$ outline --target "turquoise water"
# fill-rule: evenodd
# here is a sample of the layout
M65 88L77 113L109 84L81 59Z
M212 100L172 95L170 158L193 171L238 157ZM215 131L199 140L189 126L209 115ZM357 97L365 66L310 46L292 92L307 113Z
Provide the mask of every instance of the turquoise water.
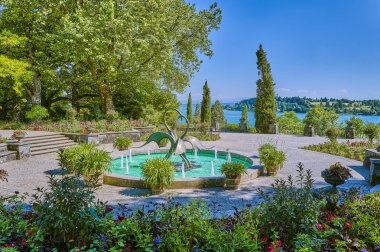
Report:
M354 116L361 119L366 123L373 122L371 123L379 124L380 122L380 116L360 115L339 114L339 120L338 118L339 123L344 123L346 119L350 119L353 115ZM225 119L226 119L228 123L230 123L239 124L239 123L241 116L242 111L234 111L224 110ZM249 124L253 127L255 122L254 115L254 111L249 111L248 114ZM179 109L185 116L186 114L186 104L180 106ZM297 113L297 115L300 119L304 118L306 114L304 113ZM193 114L195 111L195 105L194 103L193 110ZM284 114L282 113L278 113L278 115Z
M212 176L211 171L211 160L214 164L214 176L221 176L220 168L221 170L221 165L227 161L225 156L218 156L218 160L216 160L213 154L198 153L196 158L193 153L186 153L186 155L192 164L194 168L188 171L185 171L185 178L192 178L207 177ZM156 153L149 156L145 154L143 155L136 155L132 156L132 163L128 161L129 168L129 172L128 176L138 177L142 177L141 167L145 162L148 158L163 157L167 154L165 153ZM126 160L124 156L123 161L123 167L121 167L121 158L113 159L111 165L111 170L113 174L127 175L125 166ZM182 178L182 173L180 170L181 165L179 163L182 163L182 159L178 156L174 156L171 160L175 163L178 163L178 166L179 171L175 173L175 178ZM236 162L243 163L247 168L252 167L250 163L243 160L242 159L232 158L232 162Z

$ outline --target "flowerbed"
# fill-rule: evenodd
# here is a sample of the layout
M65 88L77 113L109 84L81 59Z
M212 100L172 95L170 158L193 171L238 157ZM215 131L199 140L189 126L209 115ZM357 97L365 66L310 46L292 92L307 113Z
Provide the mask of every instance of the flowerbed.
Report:
M346 141L348 142L340 143L332 142L328 142L316 145L311 145L304 147L304 149L309 150L340 156L361 161L363 161L365 156L365 149L374 147L373 145L368 143L364 141L352 141L354 142Z
M220 214L217 204L209 206L198 200L186 206L172 201L162 204L150 204L145 208L135 211L121 207L117 210L95 201L93 187L84 186L76 176L50 177L49 189L38 188L31 206L27 207L22 196L16 195L0 201L0 250L5 251L184 251L349 251L379 251L380 239L380 193L359 198L355 191L345 195L315 195L312 190L311 171L303 171L303 166L299 163L298 168L299 175L295 183L291 177L287 181L277 180L273 186L273 193L269 194L261 192L264 202L255 208L248 203L244 209L235 209L234 214Z

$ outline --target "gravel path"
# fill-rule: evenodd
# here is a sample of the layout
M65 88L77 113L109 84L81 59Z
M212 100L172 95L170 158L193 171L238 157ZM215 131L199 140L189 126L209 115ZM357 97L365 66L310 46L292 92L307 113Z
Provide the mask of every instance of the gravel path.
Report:
M288 159L283 168L278 173L276 177L268 177L264 176L241 184L240 188L236 191L229 191L222 188L170 190L159 196L150 196L148 190L120 187L105 185L98 189L96 193L99 199L114 205L119 204L126 205L131 208L141 207L147 203L161 201L171 198L181 202L186 202L201 198L209 204L213 204L224 210L232 209L234 206L239 207L249 204L257 203L259 199L257 189L270 190L270 184L279 178L286 178L290 175L296 176L296 166L298 162L302 162L306 169L312 170L316 188L328 186L320 176L321 171L336 162L340 162L353 170L353 178L340 188L361 187L363 194L370 191L369 183L365 180L368 176L368 170L362 167L361 162L341 157L300 149L303 146L325 142L327 138L319 137L305 137L289 135L273 135L230 133L221 133L221 140L214 142L203 142L207 146L215 146L220 150L230 149L231 151L243 154L252 158L255 165L259 165L258 156L258 147L267 142L275 144L286 153ZM59 169L56 154L47 154L22 160L12 161L4 164L0 164L0 168L8 171L9 175L8 183L0 182L0 194L11 194L16 190L22 193L26 192L32 194L36 187L46 186L48 173L58 173ZM112 152L112 144L108 144L98 147ZM116 157L120 156L119 152L113 151L111 156ZM135 143L136 147L142 143Z

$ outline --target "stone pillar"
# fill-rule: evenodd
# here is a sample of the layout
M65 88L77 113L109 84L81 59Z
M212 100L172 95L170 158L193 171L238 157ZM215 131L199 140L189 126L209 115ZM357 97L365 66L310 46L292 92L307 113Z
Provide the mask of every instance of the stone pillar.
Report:
M243 123L240 123L239 126L241 131L243 132L247 132L248 131L247 124Z
M269 129L268 133L271 134L279 134L279 125L276 123L272 123L269 125Z
M315 135L315 133L314 126L310 125L306 125L304 129L304 136L314 137Z
M31 156L30 144L21 141L13 140L8 140L7 143L7 147L8 151L16 151L16 158L19 160L25 158L27 158Z
M355 133L355 128L351 127L346 127L345 131L345 135L347 139L355 139L356 131Z

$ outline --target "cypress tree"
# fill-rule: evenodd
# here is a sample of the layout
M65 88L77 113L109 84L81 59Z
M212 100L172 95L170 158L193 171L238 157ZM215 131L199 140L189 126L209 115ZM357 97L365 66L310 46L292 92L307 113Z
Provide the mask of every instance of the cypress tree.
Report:
M264 52L263 48L260 44L259 49L256 53L257 59L257 65L259 78L256 83L257 85L257 93L254 106L255 116L255 126L258 132L263 133L268 133L269 129L269 125L275 121L276 117L276 104L274 86L275 85L271 74L271 70L270 65L267 60L265 50Z
M190 92L188 96L187 109L187 118L190 124L194 123L193 122L192 106L192 99L191 94Z
M209 125L211 124L211 101L210 90L206 81L203 87L203 97L201 105L201 123L205 123Z
M246 130L250 129L249 128L248 113L248 109L247 105L244 105L242 112L242 115L240 119L240 125L242 125L242 127Z
M194 117L194 123L196 124L200 123L201 119L200 121L201 118L200 113L201 115L200 105L198 104L196 104L195 112Z
M212 107L211 111L212 117L212 125L215 126L216 126L216 123L218 123L220 128L221 127L222 127L224 123L224 113L222 105L219 100L217 100Z

